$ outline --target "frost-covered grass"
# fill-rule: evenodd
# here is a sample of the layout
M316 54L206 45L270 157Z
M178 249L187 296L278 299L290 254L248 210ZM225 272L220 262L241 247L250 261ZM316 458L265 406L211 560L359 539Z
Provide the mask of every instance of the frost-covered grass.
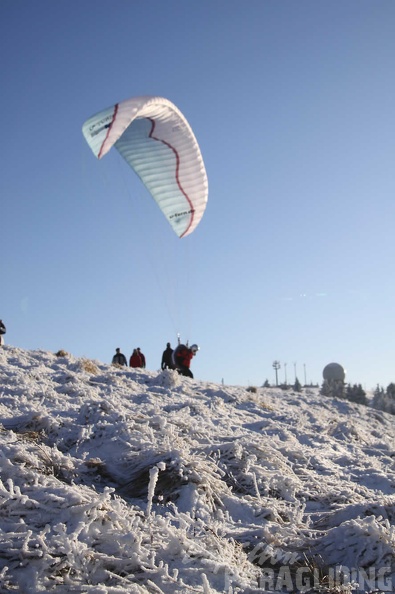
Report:
M178 376L175 372L122 369L74 357L67 353L29 352L7 346L0 348L0 592L87 592L94 594L255 592L300 591L335 593L357 591L351 582L361 579L360 592L391 591L394 582L395 518L395 429L393 416L369 407L321 396L318 389L306 389L299 393L271 388L250 389L205 383Z

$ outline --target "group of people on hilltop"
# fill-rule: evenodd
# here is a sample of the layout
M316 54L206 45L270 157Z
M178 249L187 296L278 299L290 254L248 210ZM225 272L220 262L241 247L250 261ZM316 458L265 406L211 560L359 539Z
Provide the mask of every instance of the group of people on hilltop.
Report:
M161 366L161 370L168 369L177 370L179 374L188 377L193 378L193 375L190 369L190 365L193 358L196 354L199 348L196 344L191 345L191 346L180 344L173 350L169 341L162 355ZM139 348L136 349L134 349L129 361L129 366L135 368L146 368L146 361L144 355ZM117 348L111 364L123 366L128 366L127 360L124 354Z
M146 368L146 359L144 354L142 353L140 348L134 348L129 360L129 366L134 368ZM125 356L121 351L120 348L116 348L116 352L112 359L112 365L128 366L127 360Z
M180 344L173 350L169 341L162 355L161 366L162 370L168 369L175 370L181 375L193 378L193 375L190 369L191 361L199 349L198 345L193 344L189 347L188 345ZM133 368L146 368L146 359L140 348L134 348L129 360L129 366ZM121 352L120 348L116 348L116 352L112 359L112 364L127 367L128 363L125 355ZM2 320L0 320L0 346L5 343L3 337L6 332L6 328Z

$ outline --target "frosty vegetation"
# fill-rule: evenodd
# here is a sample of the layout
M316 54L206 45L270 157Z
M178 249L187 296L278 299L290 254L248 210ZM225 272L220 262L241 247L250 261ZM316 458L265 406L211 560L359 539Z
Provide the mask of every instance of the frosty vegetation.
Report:
M223 386L178 376L176 372L120 368L74 357L63 351L56 354L4 346L0 351L0 592L37 593L148 594L313 592L317 593L392 592L395 581L395 436L394 411L395 391L366 395L363 405L346 398L347 390L335 397L323 387L290 389Z

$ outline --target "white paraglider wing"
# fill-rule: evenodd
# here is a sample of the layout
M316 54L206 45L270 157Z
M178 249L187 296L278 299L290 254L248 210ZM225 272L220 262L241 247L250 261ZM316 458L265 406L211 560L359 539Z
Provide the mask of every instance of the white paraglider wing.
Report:
M169 100L158 97L137 97L122 102L97 114L86 121L83 126L83 134L96 157L101 158L114 146L143 182L178 236L184 237L192 232L200 222L207 204L208 190L207 176L199 147L192 130L184 116Z

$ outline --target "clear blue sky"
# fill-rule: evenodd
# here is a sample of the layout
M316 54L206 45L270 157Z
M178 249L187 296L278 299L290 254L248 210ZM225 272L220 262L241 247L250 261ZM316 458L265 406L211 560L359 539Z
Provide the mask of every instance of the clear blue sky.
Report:
M393 0L183 0L55 0L3 0L0 4L1 102L1 317L7 325L7 343L29 349L66 350L78 356L110 361L117 345L128 357L137 345L145 352L149 369L158 369L163 348L168 340L175 344L177 333L202 347L192 366L197 379L261 385L266 378L274 382L273 360L281 360L280 379L294 380L294 366L301 381L322 382L322 367L335 360L346 367L348 380L368 388L395 381L394 317L395 311L395 76L395 4ZM209 203L201 224L190 237L178 240L139 180L114 151L98 162L82 137L81 126L89 116L121 100L138 95L161 95L173 101L189 120L200 145L209 178Z

